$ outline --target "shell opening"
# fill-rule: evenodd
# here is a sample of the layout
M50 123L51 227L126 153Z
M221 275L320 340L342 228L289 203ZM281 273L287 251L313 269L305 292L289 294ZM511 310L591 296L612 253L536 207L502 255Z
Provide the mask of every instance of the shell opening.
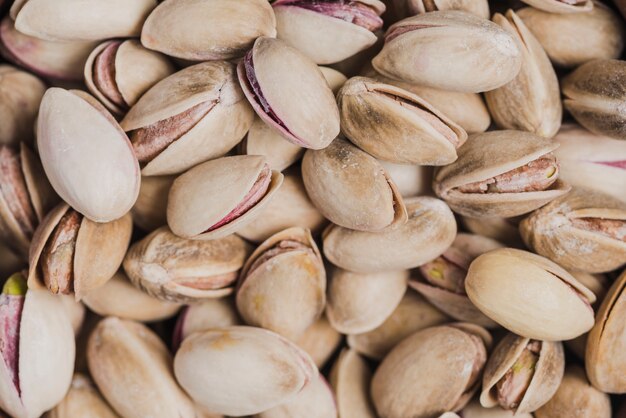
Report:
M21 395L19 376L19 352L20 330L21 321L27 287L25 278L19 273L12 275L5 283L0 298L0 351L7 370L19 396Z
M425 264L419 267L420 273L427 283L438 288L452 292L456 294L465 295L465 280L467 273L467 269L446 258L444 254L436 259Z
M116 41L105 47L97 56L94 61L92 75L93 81L98 90L111 102L122 109L127 110L129 106L124 99L120 91L116 81L116 72L115 61L118 49L122 43L121 41Z
M19 226L20 230L30 238L33 234L38 222L37 216L29 194L25 177L23 171L19 153L6 146L0 146L0 195Z
M274 3L274 6L293 6L313 11L328 16L348 22L364 28L372 32L375 32L383 27L383 21L378 14L375 9L358 1L334 0L318 0L314 1L292 0L280 0Z
M624 242L626 242L626 220L594 218L589 217L587 218L576 218L571 220L573 226L576 228L595 233Z
M443 25L421 24L417 24L415 25L407 25L392 27L388 30L385 36L385 44L405 33L410 32L421 29L441 27Z
M509 410L516 409L522 401L533 378L537 363L539 359L542 343L541 341L531 340L526 346L509 370L505 374L496 384L495 388L499 405L503 408Z
M69 294L74 291L74 259L76 242L83 216L71 208L63 216L48 239L41 254L39 265L45 286L54 294Z
M302 242L290 239L286 239L281 241L280 241L265 251L257 257L251 265L246 274L246 278L261 266L273 258L282 254L295 251L304 251L308 253L314 254L313 249Z

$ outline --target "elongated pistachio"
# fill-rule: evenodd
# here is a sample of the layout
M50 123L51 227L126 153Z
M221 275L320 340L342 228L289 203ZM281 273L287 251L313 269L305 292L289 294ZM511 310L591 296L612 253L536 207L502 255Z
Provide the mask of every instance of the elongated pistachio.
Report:
M89 417L110 418L120 418L107 403L94 385L90 378L81 374L74 374L70 388L62 402L58 404L55 408L45 414L43 418Z
M295 398L280 405L256 415L259 418L287 418L305 416L308 418L337 418L337 411L336 402L331 387L321 374L320 374L307 385L303 389Z
M411 15L419 14L437 11L452 10L458 10L473 14L484 19L489 19L490 16L488 0L408 0L408 10Z
M594 4L592 0L521 0L525 3L536 8L547 12L568 14L573 13L583 13L591 11L594 7Z
M331 370L330 381L334 391L337 404L338 413L341 418L376 418L376 414L369 395L369 390L372 377L372 373L366 361L355 351L346 347L341 352Z
M311 356L318 368L322 368L336 351L343 339L342 335L332 327L326 317L322 316L308 328L305 331L295 342L295 343Z

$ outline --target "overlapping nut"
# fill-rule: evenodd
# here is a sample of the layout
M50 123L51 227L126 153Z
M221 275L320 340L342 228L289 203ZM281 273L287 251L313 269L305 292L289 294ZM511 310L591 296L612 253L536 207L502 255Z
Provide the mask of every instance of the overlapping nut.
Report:
M282 171L300 160L304 152L304 148L287 141L265 122L257 116L254 120L245 138L238 147L241 154L248 155L264 155L268 160L270 167L278 171Z
M310 355L317 367L321 369L329 360L343 341L343 335L341 334L332 327L326 317L322 316L308 328L305 331L294 343Z
M307 385L302 390L295 398L285 403L257 414L256 417L261 418L285 418L305 416L308 418L337 418L337 409L335 399L329 383L320 374Z
M120 418L107 403L94 385L90 378L82 374L77 373L73 376L71 385L64 399L50 411L43 415L44 418L57 418L85 416L96 416L102 418Z
M334 391L337 404L338 413L341 418L376 418L376 414L369 395L369 391L372 375L369 365L366 362L356 351L347 348L342 350L331 371L330 378L330 382Z
M547 12L568 14L573 13L583 13L591 11L594 7L594 4L592 0L521 0L525 3L536 8Z
M409 13L413 15L437 11L452 10L464 11L485 19L489 19L490 16L488 0L408 0L407 5Z

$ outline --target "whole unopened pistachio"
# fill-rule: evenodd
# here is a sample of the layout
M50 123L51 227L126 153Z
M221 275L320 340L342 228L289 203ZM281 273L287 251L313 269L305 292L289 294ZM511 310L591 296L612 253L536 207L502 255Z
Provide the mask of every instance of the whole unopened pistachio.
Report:
M44 418L68 418L73 417L96 418L120 418L107 403L94 385L90 378L82 374L77 373L73 376L70 388L63 400L50 411L44 414Z
M240 416L257 414L295 399L318 374L316 367L308 355L292 343L275 333L260 328L235 326L195 333L184 340L174 359L174 370L179 383L196 402L211 411L232 416Z
M323 315L306 330L294 343L309 354L319 369L322 368L335 352L343 340L343 336L331 326L327 318Z
M255 416L257 418L290 418L297 417L318 418L337 418L338 414L336 403L331 387L321 374L320 374L307 385L303 389L295 398L285 403L260 413Z
M437 195L446 201L454 211L462 215L472 217L512 217L529 212L568 192L571 187L559 180L559 166L556 158L552 153L558 146L557 142L530 133L519 131L493 131L472 136L464 147L459 150L459 157L457 161L436 171L433 187Z
M383 27L383 21L380 15L387 9L382 1L374 0L357 0L351 1L335 0L323 2L313 2L305 0L277 0L272 5L276 16L277 30L277 37L301 51L315 62L319 64L327 64L339 62L373 45L377 39L375 32ZM311 40L311 34L315 34L315 41Z
M23 275L16 273L5 282L0 295L0 371L0 408L16 418L37 418L45 411L52 408L62 400L71 384L75 354L74 333L68 316L60 299L45 291L27 289L26 281Z
M407 4L408 10L411 15L421 14L435 11L454 10L462 11L473 14L484 19L489 19L490 14L489 9L489 5L487 0L407 0Z
M486 408L481 405L478 399L473 399L460 413L463 418L533 418L533 414L529 413L519 413L509 410L505 410L499 407Z
M479 402L485 407L493 407L497 405L505 409L522 413L533 412L543 405L554 395L560 384L564 373L565 361L562 343L535 340L518 336L514 334L509 334L501 340L488 360L483 376L483 384Z
M339 113L333 93L318 67L307 57L297 50L282 41L261 36L254 43L253 47L238 64L237 70L240 83L246 96L259 117L289 141L306 148L317 149L325 148L338 135L340 130Z
M130 110L121 123L121 127L128 133L136 155L142 167L142 175L160 175L180 173L202 162L224 155L239 142L253 122L253 113L236 80L235 65L221 61L197 64L182 70L162 80L147 91Z
M568 14L573 13L583 13L591 11L594 7L594 4L592 0L521 0L525 3L536 8L547 12L554 13Z
M175 235L166 227L161 227L131 246L124 260L124 269L131 281L137 286L152 296L164 300L178 302L187 302L209 298L223 297L233 292L238 273L251 249L244 240L234 235L210 241L184 239Z
M129 244L132 232L132 219L128 214L119 219L106 223L93 222L62 202L48 214L35 232L29 254L29 266L28 283L30 288L46 288L52 293L69 294L74 293L77 301L108 281L120 267Z
M331 371L330 378L330 382L333 388L337 404L338 413L341 418L376 418L376 414L370 398L369 391L372 375L369 365L366 362L356 351L348 348L344 348L335 362Z
M401 164L397 164L384 161L380 161L381 164L396 186L403 198L415 197L422 195L432 195L432 188L431 190L433 172L432 167L416 165Z
M462 225L469 231L474 234L481 235L490 238L514 248L522 248L524 244L520 235L517 218L487 217L489 218L474 218L461 216Z
M442 113L420 97L400 88L363 77L353 77L347 81L337 95L340 112L342 131L347 138L362 149L377 158L396 163L427 165L443 165L451 163L457 158L456 149L463 145L468 136L465 130L456 124Z
M590 330L594 322L592 304L595 300L595 295L561 267L546 258L526 251L506 248L491 251L480 256L471 263L465 283L466 292L472 303L487 316L509 330L521 336L540 340L553 341L572 339Z
M176 176L148 176L142 177L139 195L131 211L133 221L137 226L145 231L152 231L167 224L167 200L170 189Z
M386 31L384 48L372 61L374 68L383 75L431 87L462 92L481 92L495 89L509 82L519 73L522 61L520 48L514 38L507 32L495 24L470 14L459 11L436 11L407 18L393 25Z

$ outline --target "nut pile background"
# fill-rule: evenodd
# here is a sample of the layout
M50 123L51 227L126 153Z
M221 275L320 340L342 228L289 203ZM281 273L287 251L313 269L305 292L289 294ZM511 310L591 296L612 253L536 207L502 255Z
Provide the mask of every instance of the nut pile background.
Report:
M626 1L556 0L173 0L0 0L0 356L0 414L18 418L208 418L250 416L262 418L580 418L626 418L626 209L626 64L623 60Z

